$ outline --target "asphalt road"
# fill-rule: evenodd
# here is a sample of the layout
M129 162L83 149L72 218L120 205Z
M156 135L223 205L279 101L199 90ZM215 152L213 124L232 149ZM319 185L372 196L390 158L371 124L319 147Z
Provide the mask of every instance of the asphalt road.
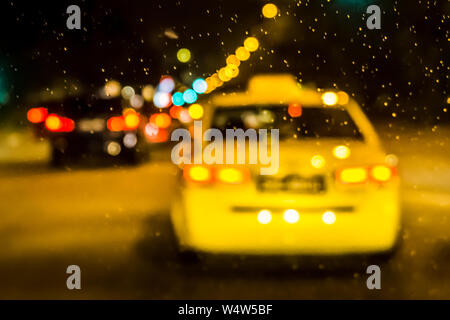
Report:
M197 263L179 261L172 250L167 219L169 206L173 193L176 171L163 151L156 152L151 162L134 167L79 168L51 169L46 163L46 144L33 142L26 134L3 134L0 149L0 298L46 298L83 299L99 298L220 299L263 299L398 298L407 299L450 298L450 193L449 128L433 128L414 130L398 127L394 130L387 127L380 127L387 149L400 157L400 173L403 179L402 196L404 226L401 247L390 260L383 262L371 258L358 261L318 260L286 260L273 257L250 260L237 257L209 257ZM382 290L368 290L366 286L366 267L374 263L380 264L382 274ZM82 274L82 290L71 290L66 289L66 267L73 264L80 266Z

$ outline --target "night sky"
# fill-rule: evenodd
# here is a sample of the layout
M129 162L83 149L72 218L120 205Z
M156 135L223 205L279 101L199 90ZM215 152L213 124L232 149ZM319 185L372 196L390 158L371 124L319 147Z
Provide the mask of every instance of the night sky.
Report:
M77 86L91 92L110 79L133 85L155 84L163 74L168 74L187 85L197 76L208 77L224 64L226 55L232 53L248 35L256 36L260 41L260 49L243 65L237 78L228 83L223 90L242 89L252 74L264 72L287 72L295 75L302 84L323 87L335 87L353 94L370 116L432 124L449 120L447 109L448 83L448 33L449 5L447 1L407 1L346 0L274 1L280 9L280 16L270 20L262 18L261 8L265 1L167 1L77 1L5 1L0 6L1 45L0 50L0 116L4 119L23 112L31 104L37 104L36 97L40 91ZM67 30L66 25L66 8L73 3L79 5L82 12L82 30ZM378 4L382 10L381 30L367 30L365 9L371 4ZM183 47L189 48L194 56L189 63L183 64L176 60L176 51ZM168 32L176 35L177 39L167 37Z

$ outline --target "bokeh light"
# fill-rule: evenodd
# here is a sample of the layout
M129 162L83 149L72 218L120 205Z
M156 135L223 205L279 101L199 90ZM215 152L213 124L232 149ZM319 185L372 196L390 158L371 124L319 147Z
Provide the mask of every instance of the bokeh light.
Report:
M149 123L145 126L144 130L147 137L150 137L158 135L159 129L155 124Z
M336 158L341 159L347 159L350 155L351 151L350 150L347 146L341 145L337 146L333 149L333 154Z
M326 224L330 225L335 223L336 219L336 215L331 211L327 211L323 214L322 219L325 224Z
M123 143L126 148L134 148L137 144L137 137L135 133L127 133L123 138Z
M158 86L158 91L169 93L173 91L175 87L175 83L171 76L164 76L161 80Z
M134 113L129 113L124 116L124 120L125 126L127 130L133 130L137 129L140 123L140 119L138 114Z
M270 18L274 18L278 13L278 9L276 5L272 3L267 3L269 4L264 5L262 9L262 12L263 16L270 19Z
M38 107L40 108L31 108L27 113L27 119L32 123L40 123L44 121L47 116L48 112L46 108Z
M228 76L226 72L226 68L224 67L220 69L218 73L218 77L220 80L221 81L226 82L232 79Z
M184 109L179 112L179 120L183 123L188 123L192 121L192 118L190 117L188 109Z
M194 103L197 99L197 93L195 91L191 89L187 89L183 94L183 98L185 102L189 104Z
M178 106L182 106L185 102L183 98L183 93L179 92L175 92L172 97L172 101L173 105Z
M240 64L240 60L235 56L237 55L232 54L227 57L226 62L228 64L232 64L237 66L238 68Z
M108 81L105 85L105 92L106 96L111 97L116 97L120 95L121 91L121 85L118 81L112 80L110 81Z
M258 217L257 218L259 223L263 224L267 224L271 222L272 218L272 215L270 211L266 210L262 210L258 213Z
M207 181L211 179L211 172L208 168L201 166L193 166L189 168L187 174L190 179L197 182L202 182Z
M288 106L288 114L293 118L300 117L302 114L302 109L301 105L296 103L293 103Z
M130 101L130 105L134 108L138 109L142 107L144 103L144 98L140 95L135 94L135 95L131 97Z
M325 163L325 158L320 155L314 155L311 159L311 164L314 168L319 169L324 167Z
M128 100L129 99L135 95L135 90L130 86L126 86L122 88L121 93L123 98Z
M201 78L195 79L192 86L195 92L199 94L205 93L207 89L207 84L205 80Z
M392 154L389 154L385 156L385 163L391 166L397 166L398 164L398 157L396 155Z
M216 175L217 181L230 184L239 184L243 182L245 178L244 173L243 171L236 168L230 167L225 167L216 171Z
M107 123L107 127L110 131L114 132L118 132L123 130L125 127L124 121L122 117L112 117L108 119Z
M341 91L337 93L338 99L338 103L341 105L346 105L349 101L349 97L347 93L343 91Z
M207 91L206 89L205 93L209 93L215 89L217 87L215 87L213 79L210 77L209 77L205 79L205 81L207 84Z
M109 155L113 156L117 156L121 152L121 148L120 144L114 141L109 141L111 142L107 142L106 150Z
M295 223L299 221L299 214L296 210L292 209L289 209L284 212L283 217L285 221L291 224Z
M253 37L248 37L244 42L244 46L249 52L253 52L257 50L259 46L259 42L257 38Z
M341 170L338 176L338 177L342 183L364 183L367 181L368 177L368 172L366 168L362 167L352 167L348 168L345 168Z
M235 52L236 57L241 61L245 61L249 59L250 55L250 53L245 47L241 46L242 47L238 47Z
M376 165L378 166L374 166L371 170L371 174L374 179L378 181L383 182L389 181L392 176L392 172L390 168L382 165Z
M325 105L331 106L335 105L338 101L338 96L333 92L326 92L321 96L322 100Z
M45 125L48 130L53 131L57 131L61 129L63 124L59 116L52 114L51 114L46 118L45 123Z
M182 48L177 51L177 58L180 62L185 63L189 62L191 58L191 54L190 50L185 48Z
M169 113L172 118L177 119L179 118L180 112L184 109L181 106L175 105L173 106L169 109Z
M150 102L153 100L154 91L155 91L154 87L151 85L147 85L143 87L142 92L141 92L143 97L145 101Z
M170 106L172 102L172 98L170 94L171 93L161 92L156 92L153 98L153 101L156 107L161 108L166 108Z
M164 113L156 113L158 114L153 114L150 118L150 123L155 125L159 128L160 128L164 129L169 127L171 124L171 118L168 114Z
M223 82L224 81L220 80L218 73L216 73L212 75L211 78L214 83L216 87L219 87L223 85Z
M225 67L225 71L224 71L226 76L230 78L234 78L238 76L239 72L239 68L235 65L234 64L230 64Z
M121 93L123 98L128 100L129 99L133 96L135 95L135 93L133 87L128 86L124 86L126 87L123 87Z
M199 104L192 104L188 109L190 117L195 120L198 119L202 118L204 111L203 107Z

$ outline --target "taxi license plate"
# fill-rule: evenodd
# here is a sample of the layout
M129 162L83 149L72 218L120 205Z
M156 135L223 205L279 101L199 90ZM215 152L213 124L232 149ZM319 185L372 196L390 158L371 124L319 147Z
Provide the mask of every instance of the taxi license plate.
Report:
M319 175L311 177L302 177L298 175L290 175L280 178L275 177L261 176L258 180L257 187L259 191L264 192L279 192L308 193L319 193L325 191L325 184L324 177Z

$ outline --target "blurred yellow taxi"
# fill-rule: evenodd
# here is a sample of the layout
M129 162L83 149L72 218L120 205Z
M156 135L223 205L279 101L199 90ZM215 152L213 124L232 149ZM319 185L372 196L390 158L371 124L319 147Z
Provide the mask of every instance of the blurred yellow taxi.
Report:
M395 246L400 227L399 186L395 156L386 154L381 147L377 134L357 103L344 92L324 91L302 88L291 75L260 75L252 78L246 91L212 96L205 108L203 123L204 130L214 127L224 132L228 129L279 129L279 168L277 173L272 175L261 175L257 165L184 165L179 193L172 205L171 218L179 245L184 250L214 253L253 254L263 255L276 254L338 255L345 254L364 254L388 252Z

